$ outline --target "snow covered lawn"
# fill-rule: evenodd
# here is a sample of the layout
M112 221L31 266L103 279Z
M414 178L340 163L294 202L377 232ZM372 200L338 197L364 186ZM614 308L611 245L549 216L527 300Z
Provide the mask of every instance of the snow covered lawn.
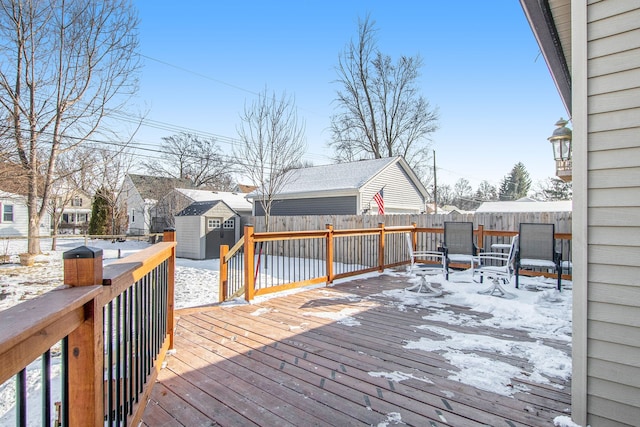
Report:
M51 245L50 239L42 239L41 246L43 254L36 257L36 263L32 268L18 265L18 254L26 251L26 240L0 240L0 255L8 254L12 263L0 264L0 310L4 310L24 300L32 298L61 285L63 280L63 267L62 260L64 252L85 245L84 239L59 239L56 252L48 250ZM177 258L176 265L175 301L177 308L182 308L210 304L218 301L219 259L197 261ZM122 257L151 246L148 242L139 241L111 242L111 240L89 240L85 246L103 249L103 257L106 264L118 258L118 253Z

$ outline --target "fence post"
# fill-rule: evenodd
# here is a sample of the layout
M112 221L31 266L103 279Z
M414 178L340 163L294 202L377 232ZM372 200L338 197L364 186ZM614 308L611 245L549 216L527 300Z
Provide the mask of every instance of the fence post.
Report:
M380 230L378 261L378 270L381 272L385 271L384 270L384 261L385 239L385 235L384 222L379 222L378 226Z
M479 250L481 250L483 248L484 242L484 226L482 225L478 225L478 229L477 240L478 244L477 245Z
M167 306L167 328L169 336L169 345L168 349L170 350L174 349L174 335L175 321L174 317L175 295L175 275L176 253L176 247L174 246L171 251L171 256L168 261ZM176 242L176 234L175 229L165 229L163 233L163 242Z
M229 251L229 245L220 245L220 267L219 290L219 302L224 302L227 294L228 280L228 263L224 260Z
M69 352L68 361L68 395L70 404L69 417L69 426L95 426L104 424L103 391L103 356L104 352L103 331L103 309L94 298L85 305L85 321L81 326L69 334L68 339ZM102 285L103 277L103 253L101 249L91 248L83 246L63 253L64 267L64 284L72 286L83 286Z
M333 282L334 278L333 269L334 247L333 229L334 229L332 224L324 224L327 231L326 244L326 263L327 281L327 285Z
M253 225L246 225L244 229L244 263L245 267L244 271L245 277L245 300L249 303L254 297L255 292L254 285L255 287L254 266L255 259L254 236L254 229Z

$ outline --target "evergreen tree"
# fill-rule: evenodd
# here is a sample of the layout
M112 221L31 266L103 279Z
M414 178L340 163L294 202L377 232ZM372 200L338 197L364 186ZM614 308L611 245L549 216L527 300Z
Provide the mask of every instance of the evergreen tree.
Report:
M109 204L108 199L106 196L106 190L104 187L100 187L95 194L92 206L92 212L89 225L88 233L91 235L103 235L107 234L109 217Z
M531 180L527 171L523 163L519 162L513 168L509 175L506 176L501 183L499 193L499 199L504 201L517 200L521 198L526 197L531 186Z

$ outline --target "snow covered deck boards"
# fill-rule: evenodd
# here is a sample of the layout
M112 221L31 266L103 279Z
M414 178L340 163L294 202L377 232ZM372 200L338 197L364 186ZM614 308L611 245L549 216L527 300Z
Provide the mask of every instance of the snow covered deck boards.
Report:
M175 338L176 354L167 358L167 367L160 371L142 422L147 426L244 425L274 426L279 425L392 425L401 423L423 426L551 426L557 415L570 415L570 383L554 378L548 386L524 379L531 370L528 361L517 354L505 355L475 351L480 356L515 366L524 375L511 381L516 392L508 396L473 387L450 377L458 370L439 353L409 348L406 344L424 337L442 341L443 336L419 326L426 324L464 333L525 343L537 341L521 331L452 324L422 319L438 310L445 310L470 319L486 316L460 306L437 304L429 308L404 306L382 291L405 288L407 277L384 275L270 299L249 305L184 310L179 316ZM545 340L544 345L566 349L567 343Z

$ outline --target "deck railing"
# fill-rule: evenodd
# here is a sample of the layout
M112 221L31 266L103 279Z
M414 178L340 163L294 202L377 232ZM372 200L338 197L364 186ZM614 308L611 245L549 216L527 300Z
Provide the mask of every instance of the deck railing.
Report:
M331 284L334 280L409 264L409 255L405 235L410 232L414 248L418 250L435 250L442 245L444 228L420 228L415 225L386 227L382 222L376 228L335 230L332 225L327 225L325 230L284 232L271 232L255 233L253 226L249 225L244 228L244 237L230 249L225 245L221 246L220 265L220 302L239 296L243 293L246 300L250 301L257 296L300 287L323 283ZM473 231L479 249L489 248L496 243L508 243L518 231L487 230L481 225ZM571 259L571 233L556 233L565 262ZM526 274L551 275L543 270ZM564 274L563 279L571 279L570 274Z
M142 415L155 378L166 353L173 345L173 322L175 259L175 232L165 232L163 241L135 254L116 261L103 268L101 250L83 247L66 252L64 258L64 287L0 312L0 384L16 376L16 425L39 424L44 426L57 425L68 426L137 425ZM27 380L37 359L43 359L39 375L43 397L35 409L27 406ZM55 375L51 373L52 352L60 368ZM59 392L60 402L52 402L52 389ZM28 419L33 412L42 414L38 422Z

